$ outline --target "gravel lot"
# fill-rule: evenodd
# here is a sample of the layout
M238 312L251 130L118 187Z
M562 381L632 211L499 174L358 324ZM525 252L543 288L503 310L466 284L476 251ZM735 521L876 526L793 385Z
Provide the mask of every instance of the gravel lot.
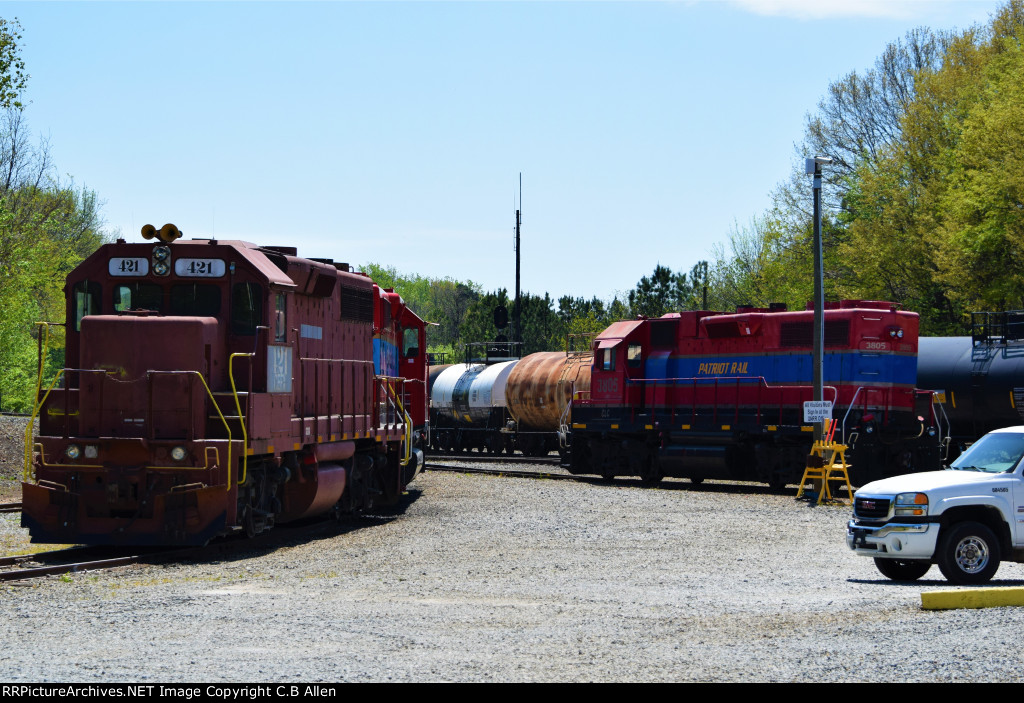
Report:
M920 610L920 591L948 587L935 569L918 585L895 585L881 578L869 560L853 556L843 544L848 508L813 506L757 486L666 482L661 489L645 489L627 480L612 484L484 477L434 472L420 476L403 510L351 527L328 527L321 535L270 549L214 556L207 562L134 567L0 588L0 620L5 623L0 651L0 680L7 681L559 681L1016 681L1022 678L1015 645L1024 626L1024 608L928 612ZM0 538L21 538L17 515L0 515ZM1021 584L1021 566L1003 564L995 585Z
M0 415L0 502L20 500L20 482L22 474L24 459L24 439L28 418L5 415Z

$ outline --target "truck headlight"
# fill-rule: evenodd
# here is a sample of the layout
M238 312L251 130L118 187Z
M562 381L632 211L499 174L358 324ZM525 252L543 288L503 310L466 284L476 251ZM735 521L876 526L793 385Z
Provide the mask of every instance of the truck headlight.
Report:
M924 516L928 514L928 496L924 493L901 493L896 496L895 501L895 509L894 514L897 516Z

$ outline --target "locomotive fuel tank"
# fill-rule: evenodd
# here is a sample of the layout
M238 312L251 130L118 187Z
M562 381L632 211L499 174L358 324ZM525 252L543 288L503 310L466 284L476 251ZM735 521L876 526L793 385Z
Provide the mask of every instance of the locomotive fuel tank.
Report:
M917 383L920 388L943 392L939 397L950 422L950 433L954 440L972 441L994 429L1024 422L1024 344L1000 344L974 343L972 337L921 337L919 346Z
M519 362L515 360L486 366L481 364L454 364L442 371L433 378L430 393L431 406L435 412L457 424L468 425L487 422L495 409L504 409L506 400L506 384L510 373Z
M510 374L505 393L510 414L518 422L520 429L557 432L563 414L574 393L589 393L590 387L592 354L567 354L563 352L540 352L525 356Z

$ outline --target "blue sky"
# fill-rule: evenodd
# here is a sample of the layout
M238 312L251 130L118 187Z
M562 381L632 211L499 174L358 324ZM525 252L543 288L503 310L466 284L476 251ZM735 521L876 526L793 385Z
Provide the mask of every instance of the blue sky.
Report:
M887 44L917 26L948 29L985 21L1000 5L991 0L689 2L174 2L2 3L0 17L18 17L23 27L22 52L29 74L27 118L33 130L47 139L61 175L98 192L109 229L135 241L142 224L173 222L190 236L296 246L303 255L396 266L402 272L477 281L487 290L514 286L513 232L519 173L523 180L523 290L605 298L631 288L658 263L686 272L739 224L766 210L770 191L789 174L805 120L834 79L870 67Z

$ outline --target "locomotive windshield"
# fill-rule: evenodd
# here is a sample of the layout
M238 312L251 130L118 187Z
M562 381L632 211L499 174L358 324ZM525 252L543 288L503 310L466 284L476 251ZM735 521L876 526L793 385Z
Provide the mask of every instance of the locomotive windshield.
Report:
M174 316L204 316L215 317L219 316L221 309L221 291L217 285L188 283L175 285L171 288L170 307L170 314Z
M160 285L147 283L128 283L117 285L114 289L114 311L121 312L132 310L148 310L162 313L163 307L163 290Z
M961 470L981 471L996 473L1012 471L1017 465L1024 453L1024 433L1010 432L994 432L984 436L970 447L950 465L950 469Z

